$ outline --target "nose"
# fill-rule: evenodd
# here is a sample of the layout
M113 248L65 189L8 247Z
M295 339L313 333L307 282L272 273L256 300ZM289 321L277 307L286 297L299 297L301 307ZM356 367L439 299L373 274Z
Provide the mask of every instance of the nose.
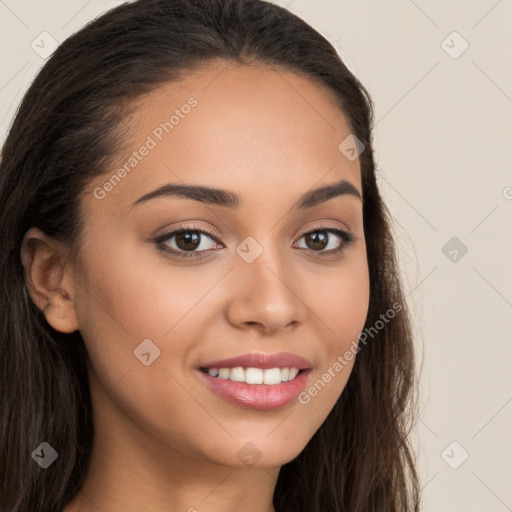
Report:
M300 277L290 264L285 266L282 255L278 255L276 250L265 249L261 255L250 264L241 258L236 262L232 277L233 288L227 310L227 316L230 323L240 329L256 329L266 335L273 335L299 325L304 322L307 316L306 297L300 297L304 294Z

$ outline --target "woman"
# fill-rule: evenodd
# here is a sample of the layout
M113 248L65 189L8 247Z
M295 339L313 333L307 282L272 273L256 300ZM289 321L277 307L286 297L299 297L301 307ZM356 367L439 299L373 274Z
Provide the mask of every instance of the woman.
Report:
M12 511L233 511L419 511L419 488L413 455L407 437L413 416L414 362L410 322L397 269L389 214L377 190L372 149L372 100L323 36L287 10L260 0L139 0L108 12L65 41L43 67L26 94L3 148L0 177L2 252L1 422L0 509Z

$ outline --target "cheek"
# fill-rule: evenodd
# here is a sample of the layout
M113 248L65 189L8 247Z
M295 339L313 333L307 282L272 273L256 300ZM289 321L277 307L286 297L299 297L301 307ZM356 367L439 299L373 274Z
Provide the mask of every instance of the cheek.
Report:
M97 246L101 246L101 254L98 248L92 249L84 256L89 263L82 277L84 284L82 306L79 316L80 325L86 330L99 334L99 338L116 335L110 338L109 344L132 349L145 338L159 340L172 336L172 330L186 315L193 315L194 306L200 297L214 285L218 277L206 273L194 276L177 266L171 270L171 264L165 265L165 255L160 256L154 248L139 243L120 245L112 242L108 251L106 246L109 242L104 240L104 244L97 242ZM97 336L89 336L93 341Z
M157 346L161 345L162 336L186 313L186 306L190 301L183 295L184 287L174 280L166 282L165 277L156 272L148 265L143 263L147 256L127 244L121 245L118 239L97 237L94 244L88 245L82 256L84 262L78 279L82 284L76 306L80 329L98 377L104 377L102 384L106 387L118 381L129 369L143 366L133 351L146 339L152 340Z
M165 266L150 263L142 264L143 260L133 248L117 248L117 252L104 251L110 255L100 262L91 249L85 257L95 263L81 276L85 287L80 294L77 306L80 330L86 344L92 365L96 405L100 417L114 417L112 424L119 420L102 398L106 392L124 416L128 417L177 449L190 437L191 424L209 425L214 430L219 428L202 405L193 400L186 387L186 376L180 367L186 363L200 307L194 307L198 301L220 278L208 275L191 277L178 268L164 276L159 273ZM161 352L153 360L153 345L147 345L153 362L146 366L134 353L144 339L150 339ZM193 452L198 449L190 442L186 445ZM200 282L200 286L190 286L194 283Z
M321 333L322 349L318 352L321 356L314 377L298 400L307 408L311 407L311 415L317 414L317 422L321 423L327 416L345 388L355 363L359 336L364 328L369 306L369 277L366 256L362 254L348 262L343 270L339 269L328 277L320 275L317 287L308 286L309 295L307 300L315 314L312 314L317 332Z
M340 267L334 270L318 270L312 280L316 285L306 284L307 289L305 301L313 311L312 315L323 333L326 347L331 357L336 353L344 352L352 340L356 340L363 329L369 306L370 291L368 267L365 254L363 250L352 253L350 258Z
M330 324L338 340L340 350L345 350L347 345L354 339L357 341L359 335L363 329L367 315L369 306L369 278L367 265L365 263L356 266L349 272L342 276L339 283L331 283L329 287L329 292L332 299L327 307L330 317Z

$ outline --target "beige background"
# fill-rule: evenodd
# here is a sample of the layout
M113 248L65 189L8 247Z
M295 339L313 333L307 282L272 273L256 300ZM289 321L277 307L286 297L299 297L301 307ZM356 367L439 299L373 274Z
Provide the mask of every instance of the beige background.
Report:
M394 216L408 299L413 311L420 363L423 356L421 412L413 441L418 453L426 512L504 512L512 509L512 342L512 80L512 0L428 1L285 0L277 2L304 18L334 43L349 67L368 88L376 103L375 146L380 187ZM51 38L60 42L102 11L119 3L96 0L0 0L0 136L2 141L22 95L45 59L40 54L50 47Z

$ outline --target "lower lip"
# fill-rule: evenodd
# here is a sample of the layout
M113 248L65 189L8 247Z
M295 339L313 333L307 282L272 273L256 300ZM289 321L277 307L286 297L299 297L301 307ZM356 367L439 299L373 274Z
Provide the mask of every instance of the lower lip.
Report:
M248 384L244 382L238 382L211 376L207 373L200 370L197 370L209 386L219 395L230 402L243 407L254 409L268 410L283 407L295 399L304 388L311 370L308 369L300 372L293 380L274 385L256 384Z

